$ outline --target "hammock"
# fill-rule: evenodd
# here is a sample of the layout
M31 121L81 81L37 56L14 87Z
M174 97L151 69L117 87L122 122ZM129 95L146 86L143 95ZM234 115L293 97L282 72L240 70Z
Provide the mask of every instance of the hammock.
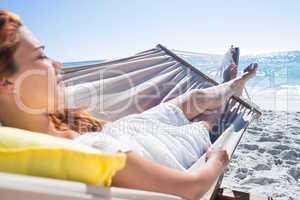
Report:
M210 87L219 84L168 49L161 45L157 45L155 48L139 53L133 56L97 64L73 67L63 69L66 88L66 93L68 97L66 104L71 107L85 107L96 117L108 120L113 121L130 114L141 112L180 95L192 89L197 89ZM232 97L227 103L224 114L219 121L218 138L213 145L227 150L230 158L234 152L249 124L255 119L261 117L261 111L254 104L236 97ZM137 199L180 199L159 194L151 195L154 193L132 191L113 188L111 195L116 198ZM222 180L222 175L205 195L204 199L213 199ZM192 172L204 164L205 160L203 155L188 171ZM238 58L234 51L230 51L230 59L237 62Z

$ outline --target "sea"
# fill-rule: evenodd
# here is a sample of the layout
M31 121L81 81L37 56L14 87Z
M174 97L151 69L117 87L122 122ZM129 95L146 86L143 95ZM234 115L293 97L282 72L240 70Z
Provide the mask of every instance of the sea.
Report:
M287 51L253 55L245 55L240 57L239 72L241 74L243 70L248 64L255 62L259 64L259 68L257 72L257 76L248 83L246 87L248 95L243 96L262 108L263 116L252 124L238 146L223 179L222 187L248 192L256 194L272 196L276 200L300 200L300 51ZM208 54L174 50L175 53L203 72L216 80L220 79L218 73L224 60L222 55ZM70 67L103 62L103 60L64 63L64 67Z

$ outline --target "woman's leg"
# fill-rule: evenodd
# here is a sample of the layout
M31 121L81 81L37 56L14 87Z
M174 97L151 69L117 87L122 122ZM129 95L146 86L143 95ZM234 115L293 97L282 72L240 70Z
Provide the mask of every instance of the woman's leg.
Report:
M114 176L112 184L113 186L144 190L176 195L187 199L194 200L198 199L205 194L214 182L223 171L228 162L228 156L224 150L216 150L209 157L205 165L202 167L194 174L178 171L155 163L145 159L134 153L128 153L127 162L125 168L120 171Z
M217 125L219 121L220 120L223 113L223 110L221 108L217 108L217 109L209 111L206 111L197 116L193 121L194 122L201 121L202 123L209 132L213 131L213 127Z
M219 85L212 87L204 89L197 89L190 92L175 99L171 100L171 102L177 105L185 113L186 117L190 120L194 119L197 116L207 110L213 110L225 105L226 101L233 95L239 96L244 88L246 82L251 78L255 76L258 65L256 64L251 64L247 69L246 73L245 73L240 77Z

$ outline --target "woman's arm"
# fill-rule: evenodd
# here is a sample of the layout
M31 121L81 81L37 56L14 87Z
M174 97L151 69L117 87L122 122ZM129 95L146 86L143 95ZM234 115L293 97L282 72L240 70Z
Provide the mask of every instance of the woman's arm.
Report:
M199 169L199 171L194 174L179 171L166 167L145 159L134 153L130 152L128 155L126 166L114 176L112 185L113 186L144 190L170 194L182 197L191 200L198 199L205 194L224 169L228 162L228 157L225 151L221 150L214 150L210 152L208 160L204 166Z

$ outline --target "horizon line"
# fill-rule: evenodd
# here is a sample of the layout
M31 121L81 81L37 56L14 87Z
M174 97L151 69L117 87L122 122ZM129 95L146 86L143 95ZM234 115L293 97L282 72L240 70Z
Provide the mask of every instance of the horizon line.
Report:
M299 52L300 54L300 49L293 49L295 50L290 50L268 51L256 53L247 53L239 55L242 57L249 56L267 55L270 54L282 53L293 52ZM75 60L77 59L67 61L63 61L63 63L82 62L91 62L104 61L109 60L118 59L131 56L135 54L128 54L130 55L120 57L116 57L104 58L96 59L96 58L84 60ZM226 51L223 53L209 53L192 51L186 50L188 51L183 50L173 49L170 50L175 51L190 54L198 55L214 56L222 56L228 51ZM135 52L138 53L143 51L138 51L140 52Z

